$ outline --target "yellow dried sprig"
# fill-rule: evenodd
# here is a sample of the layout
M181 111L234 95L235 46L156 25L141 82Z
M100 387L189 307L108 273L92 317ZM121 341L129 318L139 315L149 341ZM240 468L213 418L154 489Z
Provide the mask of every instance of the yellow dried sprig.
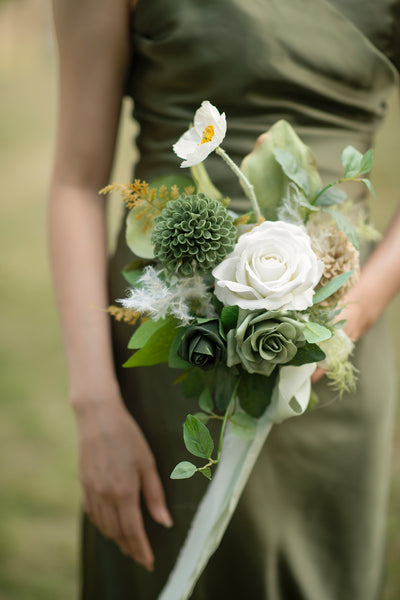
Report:
M136 324L138 320L141 316L140 314L130 309L113 305L111 305L105 310L119 322L124 322L128 324L132 325Z

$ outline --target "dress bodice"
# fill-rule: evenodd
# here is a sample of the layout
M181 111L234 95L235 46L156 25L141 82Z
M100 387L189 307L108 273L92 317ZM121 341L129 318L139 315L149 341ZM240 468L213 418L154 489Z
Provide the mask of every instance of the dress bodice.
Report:
M135 175L145 179L179 170L179 162L172 152L172 145L191 122L195 110L205 98L227 114L228 132L223 145L237 163L252 148L256 138L278 119L286 118L315 153L323 177L332 177L339 168L340 150L350 143L363 150L371 145L374 133L385 111L385 101L396 79L395 63L400 64L400 52L395 34L399 1L394 0L247 0L139 0L132 21L132 62L129 74L128 89L135 102L134 115L141 127L137 142L141 157ZM211 156L206 162L213 178L233 199L239 195L236 183L217 157Z

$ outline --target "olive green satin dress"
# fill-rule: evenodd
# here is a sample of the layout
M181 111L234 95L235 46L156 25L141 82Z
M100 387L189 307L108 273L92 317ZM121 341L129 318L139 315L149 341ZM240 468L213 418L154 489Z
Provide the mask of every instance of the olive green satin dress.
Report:
M140 126L137 143L141 156L134 175L148 180L162 174L181 172L171 146L187 127L201 101L207 99L227 114L228 130L223 146L237 163L252 149L255 139L278 119L286 118L315 153L323 180L331 181L340 171L340 152L349 143L364 151L373 144L374 134L385 112L385 101L396 82L396 65L400 52L396 47L399 6L391 0L146 0L139 0L132 23L132 60L127 88L135 101L134 115ZM321 400L320 408L275 427L267 441L223 541L204 572L191 598L198 600L250 599L255 600L372 600L378 598L381 578L394 390L393 364L384 326L379 322L358 342L354 360L360 374L357 392L338 401L323 380L315 386ZM145 572L85 520L83 542L83 600L155 600L172 567L206 483L200 476L187 481L170 481L169 475L176 462L186 458L180 424L197 405L183 398L173 381L177 374L164 366L125 370L120 367L129 354L125 347L131 332L128 326L113 324L115 359L125 402L145 432L155 455L175 524L169 531L151 521L144 508L146 526L156 557L154 574ZM233 199L233 208L239 211L248 208L233 177L222 161L215 155L209 157L206 164L217 186ZM121 235L110 266L110 298L123 297L126 286L119 270L132 259ZM354 189L356 210L367 210L362 193Z

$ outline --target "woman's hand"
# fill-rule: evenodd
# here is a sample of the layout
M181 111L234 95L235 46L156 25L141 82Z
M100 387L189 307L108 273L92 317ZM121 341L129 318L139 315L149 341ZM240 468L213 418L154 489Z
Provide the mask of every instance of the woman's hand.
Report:
M140 504L140 492L142 491L148 510L155 521L167 527L172 526L172 520L166 506L163 488L158 474L153 455L140 429L120 400L101 402L97 396L93 405L86 399L82 402L76 399L71 400L77 416L79 445L79 463L80 477L84 496L85 510L93 522L105 536L114 540L124 553L128 554L148 570L153 570L154 556L144 528Z

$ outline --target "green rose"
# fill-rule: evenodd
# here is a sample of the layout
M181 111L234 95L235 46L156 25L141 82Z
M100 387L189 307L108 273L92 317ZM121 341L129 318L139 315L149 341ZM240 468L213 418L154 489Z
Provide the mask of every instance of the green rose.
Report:
M305 338L303 334L304 325L278 311L266 311L260 310L249 312L240 308L236 328L229 331L227 337L227 365L230 367L240 363L248 373L256 373L269 376L277 364L285 364L291 361L297 352L298 347L305 345Z
M226 342L221 336L219 330L219 320L212 320L204 323L191 325L187 328L179 345L177 351L179 357L193 365L206 370L212 369L215 365L224 360L226 356Z

